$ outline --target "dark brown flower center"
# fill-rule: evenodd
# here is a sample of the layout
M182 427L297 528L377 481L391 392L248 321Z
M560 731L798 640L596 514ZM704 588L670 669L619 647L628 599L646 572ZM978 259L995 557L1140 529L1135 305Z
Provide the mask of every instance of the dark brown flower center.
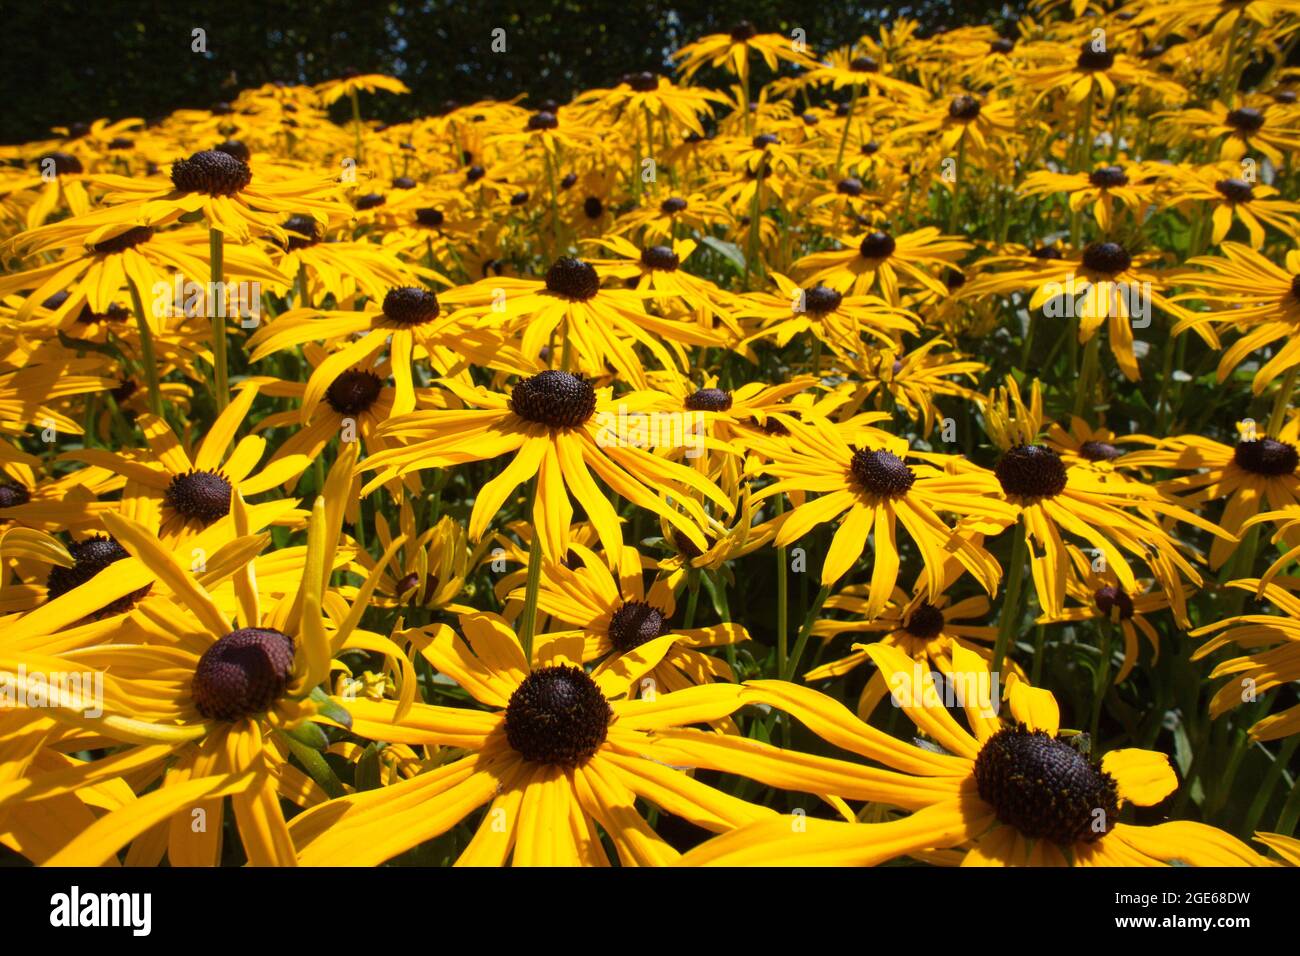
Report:
M666 214L674 214L685 210L688 204L686 200L678 197L669 197L660 204L660 211Z
M207 719L232 722L265 713L284 694L292 673L294 661L293 639L278 630L248 627L233 631L218 640L203 653L196 668L191 686L191 696L199 712Z
M599 687L582 668L569 665L559 665L536 669L525 678L511 696L506 709L505 726L508 743L526 760L544 764L573 767L586 763L596 752L605 739L612 712Z
M0 509L9 508L27 504L30 500L30 491L22 485L6 481L0 481Z
M948 113L950 118L961 121L971 121L978 117L981 111L981 105L978 99L968 94L961 94L954 97L950 103Z
M548 270L545 279L545 284L548 291L561 295L573 301L586 301L595 296L599 290L599 278L595 270L589 263L573 257L564 256L557 259Z
M621 605L611 616L608 632L613 647L621 653L625 653L661 636L668 630L664 615L660 609L642 601L628 601Z
M445 220L445 215L441 210L430 207L425 207L416 211L416 222L424 227L435 228L442 226Z
M345 416L355 416L369 409L380 395L383 386L379 377L369 370L349 369L338 376L326 390L325 398L329 405L339 414Z
M680 264L678 255L669 246L657 245L644 249L641 254L641 261L643 265L652 270L667 271L676 271Z
M896 248L896 241L890 234L880 231L876 231L866 235L860 243L859 252L862 257L868 259L883 259L892 255Z
M523 380L514 387L509 402L510 409L525 420L555 428L578 427L587 422L594 413L597 401L593 386L581 376L558 370L546 370Z
M1076 69L1085 72L1101 72L1109 69L1115 64L1115 54L1108 49L1102 50L1093 49L1092 41L1085 41L1076 61Z
M1094 242L1085 247L1082 256L1082 265L1093 272L1109 275L1118 274L1128 269L1132 263L1131 255L1119 244L1112 242Z
M1118 789L1113 778L1089 762L1076 748L1046 733L1019 727L1000 730L985 742L975 762L974 773L979 796L992 807L998 819L1031 839L1045 839L1061 846L1097 841L1117 822L1119 808Z
M836 186L836 193L855 197L860 196L864 189L863 183L857 177L847 177L838 182Z
M912 610L904 626L904 630L912 636L925 639L929 639L936 636L942 631L945 624L945 619L942 611L927 602L923 602Z
M391 289L385 296L382 306L383 313L389 320L404 326L414 326L430 322L440 314L440 307L435 293L425 288L407 286Z
M173 477L164 495L165 503L187 519L195 519L206 525L225 517L229 512L231 502L232 488L226 477L219 472L207 470L196 470Z
M1229 111L1225 119L1226 124L1236 130L1246 133L1254 133L1261 129L1264 123L1264 115L1261 110L1250 107L1244 107Z
M1124 186L1128 183L1128 177L1121 167L1114 165L1109 165L1096 168L1089 174L1089 180L1092 185L1101 188L1112 188Z
M93 249L96 253L107 254L119 253L149 240L154 234L153 228L149 226L134 226L116 235L93 244Z
M755 427L761 429L765 434L783 436L791 434L788 428L782 421L773 416L768 416L766 420L761 422L755 417L749 418L749 423Z
M535 113L530 116L527 123L527 130L532 131L554 129L558 127L558 119L554 112L543 110Z
M866 492L881 497L895 497L905 494L912 486L915 480L915 474L900 457L886 450L856 449L850 462L850 472Z
M1234 177L1219 180L1215 184L1216 190L1224 197L1232 203L1250 203L1254 198L1253 186L1244 180Z
M623 79L634 91L641 92L652 92L658 90L658 76L651 72L645 71L629 74Z
M104 313L97 313L92 311L89 305L83 305L82 310L78 315L76 321L82 324L92 324L98 322L123 322L131 315L126 308L119 303L113 302Z
M1241 468L1251 473L1263 476L1283 476L1293 474L1300 461L1296 448L1292 444L1283 442L1270 438L1265 438L1252 441L1239 441L1234 449L1233 460Z
M96 535L73 544L68 550L75 562L71 568L56 566L51 568L47 580L48 600L53 600L89 581L113 563L131 556L112 536ZM89 617L97 619L126 612L150 591L152 584L148 584L98 609Z
M204 150L173 163L171 174L172 182L177 190L188 193L201 193L214 196L229 196L237 194L250 184L252 173L246 162L227 153L216 150Z
M74 154L58 151L53 151L42 155L37 160L38 167L43 172L51 166L57 176L79 174L84 171L82 163Z
M313 246L320 241L319 227L315 219L307 215L294 214L285 221L282 227L288 233L286 247L290 251Z
M420 583L418 572L410 572L399 581L396 588L396 594L400 597L409 593L408 600L418 605L428 604L436 593L440 583L439 577L431 573L426 573L422 590L416 586Z
M588 219L595 220L600 218L604 212L604 205L601 199L595 196L589 196L584 200L583 207L584 214Z
M1049 498L1060 494L1066 486L1067 480L1066 469L1058 454L1047 446L1022 444L1012 448L1005 453L995 467L994 472L1006 495L1027 498Z
M735 42L745 42L753 38L757 35L757 29L753 23L746 20L741 20L730 30L730 37Z
M733 400L730 392L717 388L703 388L688 396L685 402L685 406L688 410L721 412L728 410L732 407Z
M1131 619L1134 614L1134 604L1130 595L1120 588L1112 586L1104 586L1094 591L1094 601L1101 614L1109 620L1112 616L1112 611L1118 607L1120 619Z
M386 203L386 197L382 194L371 192L358 197L355 201L355 208L362 211L380 207Z
M835 311L840 305L842 301L842 294L835 289L819 284L806 291L804 295L804 304L806 311L815 315L823 315Z
M879 62L873 57L868 55L864 55L853 58L849 64L849 69L854 72L874 73L879 71Z

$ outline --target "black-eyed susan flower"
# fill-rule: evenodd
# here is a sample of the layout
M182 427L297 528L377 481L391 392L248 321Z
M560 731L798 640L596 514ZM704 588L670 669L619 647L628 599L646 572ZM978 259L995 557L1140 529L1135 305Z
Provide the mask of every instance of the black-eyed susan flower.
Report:
M703 523L702 509L690 492L696 492L728 511L732 506L725 495L693 469L666 459L641 446L626 428L648 427L647 413L663 401L656 393L634 393L615 400L611 389L597 389L582 376L559 370L546 370L521 380L508 394L443 382L466 406L464 410L418 411L389 420L377 432L382 436L401 440L402 445L371 455L361 467L380 472L364 491L385 480L416 470L513 455L509 464L477 494L468 526L472 542L480 541L497 512L516 487L536 476L538 483L531 517L549 558L560 561L568 552L572 516L571 491L595 526L611 561L622 551L623 537L617 513L594 479L598 478L632 503L664 516L700 549L709 547L698 526ZM693 522L661 498L660 490L673 489L676 500L696 516Z
M247 435L237 442L233 441L258 391L255 385L245 385L193 451L189 453L165 420L149 415L140 416L140 424L148 444L147 451L84 449L67 455L127 476L137 516L162 529L168 541L223 519L230 514L235 492L249 497L274 488L296 476L311 463L306 454L293 454L258 468L268 442L259 436Z
M873 550L867 617L874 617L883 610L897 582L900 560L896 527L900 522L924 557L929 598L937 601L943 588L943 568L950 555L960 561L991 594L1000 575L996 563L983 548L954 530L938 515L942 512L996 521L1009 519L1012 512L992 495L988 481L944 469L947 457L910 450L906 441L872 428L837 428L825 420L782 418L789 435L750 439L750 446L770 460L759 468L779 479L759 492L759 498L796 491L821 493L795 508L776 537L777 547L788 545L817 525L844 515L831 541L822 567L821 582L827 588L844 576L864 552L869 537Z
M917 811L893 824L859 824L809 820L806 832L792 832L787 819L759 823L703 845L682 859L685 865L740 864L762 860L770 864L870 865L926 849L956 847L963 866L1262 866L1263 858L1226 832L1204 824L1180 820L1144 826L1123 820L1125 806L1151 807L1162 802L1178 785L1167 755L1134 747L1109 751L1097 761L1081 752L1061 730L1059 707L1050 693L1013 678L1005 689L1011 719L1002 718L993 704L989 671L979 656L957 645L953 650L954 668L966 689L956 701L969 726L964 728L949 711L932 677L898 648L876 643L867 650L884 673L897 704L941 752L899 741L857 720L837 703L805 689L769 681L747 684L756 698L787 711L838 746L888 767L874 784L865 781L855 796Z
M924 228L896 235L884 230L870 231L860 237L843 237L839 239L841 251L813 253L797 261L794 267L807 276L810 283L821 283L841 292L862 295L878 289L879 296L892 305L900 305L900 289L929 289L941 295L947 289L931 270L949 265L970 248L970 244L955 237L942 235L936 227Z
M429 629L419 653L489 710L416 703L402 716L394 702L348 701L354 729L365 736L401 743L456 748L459 754L432 771L388 787L354 794L296 817L289 827L301 865L373 865L452 828L482 806L488 808L457 865L606 865L609 861L596 826L609 835L619 859L625 865L662 865L680 856L635 809L639 795L716 833L774 815L773 811L723 793L654 758L657 732L725 717L742 704L739 685L715 683L635 701L626 696L638 673L608 669L592 676L580 666L582 639L555 639L541 646L530 665L515 635L498 616L479 613L459 618L464 639L444 624ZM744 774L745 761L738 754L734 769ZM692 728L687 735L712 736Z

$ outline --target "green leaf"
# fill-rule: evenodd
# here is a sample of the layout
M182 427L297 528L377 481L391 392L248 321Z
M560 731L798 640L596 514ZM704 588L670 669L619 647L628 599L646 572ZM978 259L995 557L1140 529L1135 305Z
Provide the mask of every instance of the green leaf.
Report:
M332 798L338 798L347 795L344 787L321 753L301 743L284 731L277 731L288 746L291 752L311 778Z
M323 729L318 725L310 721L306 721L291 729L284 729L283 733L288 737L316 751L324 751L329 745L329 741Z
M384 747L378 743L372 743L365 748L356 765L354 782L356 791L374 790L380 788L381 783L379 755Z
M316 704L321 715L336 722L346 729L352 729L352 720L350 714L344 707L329 697L321 687L315 687L309 696L312 702Z
M721 256L734 267L737 273L743 275L746 270L746 259L740 248L734 244L709 236L705 236L700 240L703 244Z

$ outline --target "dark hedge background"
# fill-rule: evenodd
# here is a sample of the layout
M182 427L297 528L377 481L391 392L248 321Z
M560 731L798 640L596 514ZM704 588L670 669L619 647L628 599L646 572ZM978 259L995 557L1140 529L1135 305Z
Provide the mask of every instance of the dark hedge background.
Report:
M601 0L524 3L519 0L429 0L405 3L369 3L358 0L219 0L201 5L159 0L0 0L0 62L4 78L0 111L0 141L12 143L46 136L50 126L105 117L158 116L179 107L212 107L241 89L273 80L317 82L350 69L399 75L414 92L408 97L382 96L364 105L367 117L397 120L436 110L447 99L467 101L486 96L566 99L582 88L612 84L631 70L664 68L667 52L702 35L727 30L739 19L750 19L763 32L786 32L801 26L815 52L842 45L900 15L916 17L930 31L970 23L1009 24L1025 3L970 0L930 0L886 5L808 0L671 0ZM507 30L507 52L491 52L491 29ZM194 28L206 29L207 54L190 51Z

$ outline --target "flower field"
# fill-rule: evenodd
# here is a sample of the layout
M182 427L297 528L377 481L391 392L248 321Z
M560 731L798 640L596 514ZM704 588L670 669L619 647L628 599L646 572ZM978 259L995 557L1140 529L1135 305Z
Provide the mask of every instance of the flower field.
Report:
M361 73L233 90L228 103L155 117L69 121L42 140L0 147L0 850L5 863L53 866L1292 866L1300 864L1300 404L1300 170L1300 0L1042 0L1016 22L932 32L902 18L831 49L744 20L565 101L483 99L381 124L366 107L411 95L407 77Z

